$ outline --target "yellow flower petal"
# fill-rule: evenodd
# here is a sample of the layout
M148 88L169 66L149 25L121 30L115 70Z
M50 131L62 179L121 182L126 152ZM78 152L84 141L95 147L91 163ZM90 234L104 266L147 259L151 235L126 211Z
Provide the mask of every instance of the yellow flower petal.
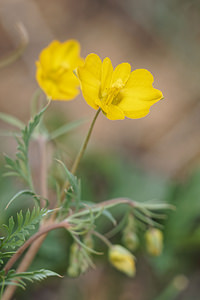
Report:
M145 69L137 69L132 72L131 73L129 79L126 84L126 88L140 87L145 86L152 86L152 85L154 81L153 75L147 70Z
M39 63L40 63L42 68L47 71L53 69L55 69L57 66L56 55L58 47L59 49L60 43L61 42L54 40L56 41L54 41L47 46L49 47L44 48L40 54L39 59Z
M82 59L79 55L80 50L80 46L78 42L74 40L69 40L61 44L59 41L54 41L46 48L42 51L39 57L39 61L36 63L37 69L36 74L36 78L40 86L44 91L48 97L49 97L53 100L70 100L74 98L78 93L79 80L76 77L73 72L78 66L82 64Z
M152 87L153 77L151 73L144 69L140 69L136 70L131 73L131 66L127 63L123 63L117 66L113 72L112 64L109 58L104 58L103 64L98 56L94 54L90 54L86 59L85 65L83 67L79 67L78 72L78 76L80 80L84 98L90 106L96 109L100 107L107 117L112 120L122 119L126 116L130 118L141 118L148 114L151 106L158 101L163 98L162 92Z
M108 91L108 90L110 86L111 81L113 72L113 67L111 61L108 57L106 57L103 62L102 66L101 79L101 96L103 97L107 95Z
M66 96L67 97L70 99L75 98L79 93L78 87L79 85L79 81L77 77L73 73L67 72L63 74L63 75L60 79L58 87L59 92L63 94L63 98L59 97L59 100L65 100ZM66 84L67 81L67 86Z
M125 116L131 119L136 119L144 117L149 113L149 109L145 109L147 110L133 111L124 111Z
M122 86L121 87L122 89L123 85L125 85L127 81L130 76L131 68L130 64L126 63L121 63L123 64L119 64L115 69L113 73L111 84L111 86L117 84L117 86L120 81L121 81Z
M120 120L124 119L125 116L124 113L118 106L114 105L111 104L108 109L108 112L106 114L107 118L111 120L118 120L122 119Z
M95 109L98 109L98 106L96 104L95 100L98 99L99 95L100 88L101 72L102 63L100 58L95 54L94 55L93 53L88 55L83 66L78 68L77 73L81 83L81 87L83 95L86 101L89 105Z
M59 46L59 50L57 56L59 56L60 60L59 63L65 68L69 68L73 70L79 65L81 64L83 60L79 57L80 51L80 44L75 40L68 40L67 42L63 43L62 44L60 48Z
M124 112L127 117L132 118L140 118L146 116L149 112L150 107L159 100L163 98L162 92L152 87L153 77L151 73L146 70L140 69L132 72L128 81L124 88L120 93L121 97L121 101L118 105Z
M149 108L152 105L158 101L163 98L162 92L152 87L148 88L144 87L139 87L135 88L123 89L121 93L121 102L119 103L119 107L124 110L140 110L145 108Z

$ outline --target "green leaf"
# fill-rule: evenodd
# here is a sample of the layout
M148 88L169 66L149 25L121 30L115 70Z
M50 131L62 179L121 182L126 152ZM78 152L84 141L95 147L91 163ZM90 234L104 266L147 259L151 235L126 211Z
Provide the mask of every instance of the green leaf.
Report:
M0 258L5 258L10 257L14 254L16 253L12 251L13 252L4 252L6 253L0 252Z
M38 198L37 197L37 195L33 192L29 190L23 190L21 191L20 191L13 196L9 202L6 207L7 210L8 208L12 202L22 195L29 195L35 198L34 199Z
M16 175L21 177L27 183L31 190L34 190L31 173L30 171L28 154L29 146L30 141L35 129L39 123L43 114L49 105L49 101L46 106L37 114L35 116L24 129L24 124L21 133L21 137L22 138L16 137L17 145L18 143L17 149L18 151L16 155L16 159L12 159L5 155L5 159L7 164L6 166L12 171L6 174L7 176L10 175L14 175L16 172Z
M13 217L10 217L8 225L4 224L2 226L6 231L7 235L1 238L1 243L0 247L1 249L6 248L10 248L14 249L20 246L23 244L27 236L29 236L31 230L35 229L36 224L38 224L43 217L52 211L50 211L46 209L41 209L38 207L36 208L34 207L31 213L29 209L28 209L26 213L24 215L21 210L17 215L17 221L15 224Z
M14 222L13 216L12 215L9 219L9 224L8 226L9 230L10 235L11 234L14 228L15 223Z
M16 118L8 114L4 113L0 113L0 119L5 122L9 124L19 128L19 129L23 129L25 125L23 122Z
M115 218L113 216L109 211L104 209L102 212L102 215L106 216L112 223L115 227L117 223L117 222Z
M20 132L15 132L17 131L14 132L6 130L0 130L0 136L4 137L5 136L18 137L22 136L20 134Z
M67 178L73 190L76 191L78 188L78 181L76 176L75 176L71 173L63 162L57 159L55 160L60 164L61 164L64 169L67 176Z
M76 176L71 173L62 161L56 159L56 160L63 168L66 174L68 182L69 182L69 188L67 192L67 196L68 194L72 200L73 197L75 200L76 206L76 210L78 210L80 204L81 196L81 186L80 181ZM67 201L68 203L70 202L68 201Z
M88 247L83 243L80 241L78 237L75 236L77 235L72 234L70 230L69 232L73 235L72 236L77 243L84 249L90 253L92 253L98 255L103 255L103 253L101 252L96 251L93 249Z
M12 271L8 273L6 280L4 284L7 285L17 285L23 288L26 286L26 282L25 281L33 282L36 281L41 281L51 276L53 276L62 277L62 276L55 272L48 270L43 269L34 271L31 272L27 272L15 273Z

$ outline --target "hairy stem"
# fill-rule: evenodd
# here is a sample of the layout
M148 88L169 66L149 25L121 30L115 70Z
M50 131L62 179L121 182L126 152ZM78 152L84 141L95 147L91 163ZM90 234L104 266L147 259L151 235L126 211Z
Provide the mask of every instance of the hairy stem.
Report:
M40 192L43 198L48 198L47 180L47 161L46 144L46 138L41 135L38 139L39 152L40 156L40 166L41 164L40 173Z

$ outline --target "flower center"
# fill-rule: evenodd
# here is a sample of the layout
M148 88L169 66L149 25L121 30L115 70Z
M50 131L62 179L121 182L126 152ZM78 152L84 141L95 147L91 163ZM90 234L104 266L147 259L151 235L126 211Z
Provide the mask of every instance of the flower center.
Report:
M118 79L112 84L111 89L114 88L119 90L119 89L123 88L124 85L122 79L118 78L120 79Z
M109 105L113 104L116 105L120 102L120 90L124 87L124 83L123 83L122 79L119 79L114 82L104 95L100 95L102 96L101 99L104 111L107 112L108 110Z

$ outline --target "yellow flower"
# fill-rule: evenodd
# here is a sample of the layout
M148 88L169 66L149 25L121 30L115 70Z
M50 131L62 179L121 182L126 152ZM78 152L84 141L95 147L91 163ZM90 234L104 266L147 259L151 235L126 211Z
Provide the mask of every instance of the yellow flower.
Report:
M162 232L158 229L154 228L151 228L147 230L145 234L146 245L148 253L154 256L158 256L162 253L163 245L163 236Z
M119 65L113 70L111 61L107 56L103 61L94 53L88 55L83 66L78 68L78 76L80 80L82 92L85 99L88 104L95 109L101 108L107 118L112 120L123 119L126 117L135 119L143 117L147 115L151 106L158 101L163 98L162 92L152 87L152 84L154 80L152 74L148 71L144 69L138 69L132 72L131 71L131 66L127 63L123 63Z
M109 260L113 266L127 275L131 277L133 277L135 274L135 263L134 256L125 248L120 245L114 245L110 247L109 252Z
M83 64L83 61L79 54L80 54L80 47L79 43L75 40L69 40L61 44L59 41L54 41L46 48L40 53L39 59L36 63L37 69L36 74L36 78L40 86L44 91L49 98L53 100L70 100L76 97L78 93L79 81L73 72L79 65Z

